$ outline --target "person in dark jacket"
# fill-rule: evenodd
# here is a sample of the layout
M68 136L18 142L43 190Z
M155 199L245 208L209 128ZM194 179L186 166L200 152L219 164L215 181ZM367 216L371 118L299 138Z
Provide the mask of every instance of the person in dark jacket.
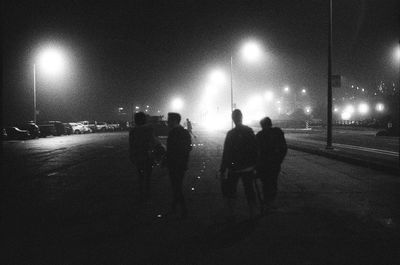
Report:
M180 114L176 113L168 113L168 125L170 129L167 140L166 163L168 170L172 188L173 195L172 206L172 213L176 213L176 209L179 203L181 210L181 215L184 219L187 215L187 207L185 202L183 193L182 189L184 176L185 172L188 168L189 154L192 148L191 143L191 137L188 131L180 125L181 118Z
M258 154L256 170L257 174L257 178L261 180L263 188L263 209L267 210L271 208L277 194L277 184L278 178L281 168L281 164L287 152L287 146L283 131L277 127L272 127L272 123L270 117L265 117L260 122L262 129L256 136L258 148Z
M132 163L136 166L138 172L139 178L139 190L141 198L142 199L149 196L150 188L150 182L152 171L153 161L151 153L154 147L160 144L159 139L155 137L153 128L150 125L146 124L146 116L143 112L139 112L134 115L135 123L135 127L130 130L129 137L129 141L130 159Z
M250 218L253 218L255 213L255 206L256 198L254 188L254 173L257 155L257 149L255 136L253 130L249 127L242 124L242 115L241 110L237 109L232 112L232 119L236 127L229 131L225 139L221 166L220 168L222 193L225 198L229 212L230 217L234 217L234 206L238 181L241 178L244 187L245 193L249 208L249 212Z

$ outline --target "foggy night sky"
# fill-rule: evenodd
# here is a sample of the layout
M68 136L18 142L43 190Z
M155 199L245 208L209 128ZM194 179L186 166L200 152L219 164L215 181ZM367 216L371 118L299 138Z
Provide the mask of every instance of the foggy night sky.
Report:
M33 81L32 66L35 53L43 44L54 42L66 49L68 58L68 70L57 82L38 73L38 107L43 113L41 118L66 121L95 119L99 120L114 119L117 106L129 107L133 104L155 106L164 113L168 111L168 101L175 96L181 96L192 103L200 93L209 70L215 66L223 67L229 74L229 61L232 53L234 57L234 85L239 97L252 86L282 88L285 84L296 90L305 86L315 100L326 101L328 6L328 0L220 1L147 1L15 1L7 0L2 2L3 50L2 114L4 124L32 119L33 103ZM333 0L333 74L340 74L364 87L374 87L379 80L393 81L398 78L398 70L392 60L392 51L399 40L399 5L397 0L376 1L372 0ZM240 43L251 36L261 42L271 60L259 69L244 66L236 58ZM190 112L190 106L186 106L186 112ZM229 93L225 96L228 104Z

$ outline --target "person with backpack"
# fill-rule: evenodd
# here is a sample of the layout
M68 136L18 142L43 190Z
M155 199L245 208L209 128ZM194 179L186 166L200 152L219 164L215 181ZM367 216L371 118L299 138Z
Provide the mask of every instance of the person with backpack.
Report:
M243 125L242 120L243 116L239 109L235 109L232 113L232 119L235 124L235 128L231 129L227 134L225 139L221 167L220 165L221 185L222 193L225 199L229 213L228 217L234 219L234 206L238 182L240 178L244 187L246 197L249 208L249 214L250 218L255 218L255 213L256 197L254 189L254 172L256 163L257 153L256 139L253 131L250 127Z
M270 117L265 117L260 122L262 130L256 134L256 138L258 147L258 154L256 168L256 177L261 180L263 193L262 211L267 210L273 207L272 205L277 195L277 182L283 160L287 152L287 146L283 131L277 127L272 127L272 123Z

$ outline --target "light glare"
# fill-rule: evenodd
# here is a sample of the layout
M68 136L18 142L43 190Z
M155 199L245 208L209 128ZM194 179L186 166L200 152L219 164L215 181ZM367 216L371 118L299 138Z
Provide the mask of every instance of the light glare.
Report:
M254 62L259 61L262 55L262 50L260 46L257 42L253 41L249 42L248 42L243 46L242 50L242 54L244 59L249 62Z
M368 104L364 103L360 103L358 107L358 110L360 114L367 114L369 112L369 108Z
M269 91L266 91L264 95L264 98L268 101L272 101L274 97L274 96L273 92Z
M58 50L54 48L49 48L45 50L39 55L39 60L38 64L42 70L46 72L48 74L56 74L61 73L64 67L64 59L62 53Z
M175 98L174 100L173 98L171 105L172 105L172 109L175 111L179 111L183 108L184 104L183 100L180 98Z
M384 109L384 104L380 103L376 104L376 110L380 112L382 112Z

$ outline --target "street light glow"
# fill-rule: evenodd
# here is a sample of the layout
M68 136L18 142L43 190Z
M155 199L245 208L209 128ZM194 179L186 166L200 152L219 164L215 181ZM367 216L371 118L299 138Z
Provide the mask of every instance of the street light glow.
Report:
M382 112L384 109L384 104L380 103L376 104L376 109L378 112Z
M287 86L285 87L284 88L284 92L287 93L289 92L289 87Z
M363 115L368 113L369 111L369 105L365 103L360 103L358 107L358 110L360 114L364 114Z
M306 93L306 89L302 89L301 91L304 95Z
M171 104L172 108L174 111L178 111L182 109L184 105L184 103L182 99L180 98L176 98L172 100Z
M38 67L39 65L42 70L48 74L58 74L63 71L64 65L64 60L65 62L63 55L60 50L59 50L55 48L48 48L44 50L39 54Z
M242 55L245 60L252 63L257 62L262 56L262 50L260 46L257 42L253 41L248 41L250 42L245 43L242 49Z
M222 70L218 69L214 70L210 73L209 79L212 85L216 85L218 86L225 85L227 83L227 79L226 75Z
M342 120L350 120L351 116L351 113L347 112L343 112L341 115Z
M351 105L347 105L344 110L344 114L345 113L353 114L355 110L354 108L355 107Z
M394 50L394 57L397 63L399 63L400 61L400 45L397 45Z
M264 95L264 97L268 102L273 100L274 96L273 92L269 91L266 91Z

